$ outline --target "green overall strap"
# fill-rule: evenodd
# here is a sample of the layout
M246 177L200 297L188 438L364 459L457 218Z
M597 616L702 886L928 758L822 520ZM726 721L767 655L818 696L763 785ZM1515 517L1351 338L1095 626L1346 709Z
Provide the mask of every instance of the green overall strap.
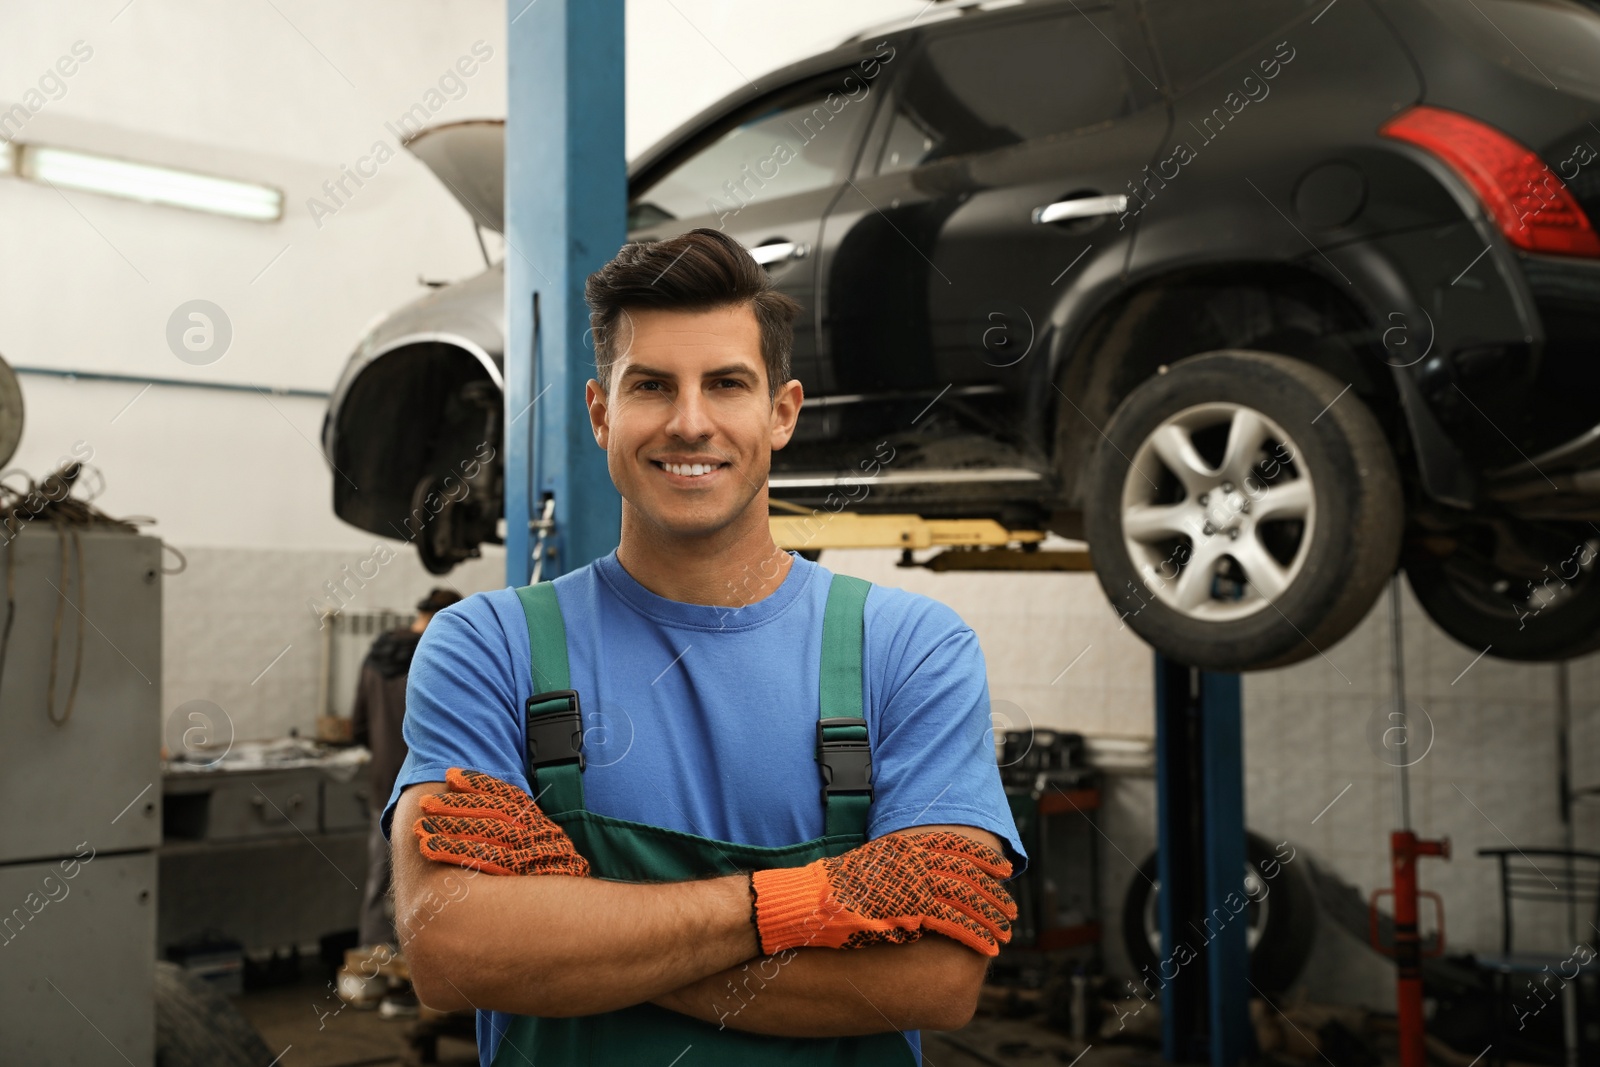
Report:
M516 589L527 620L535 699L530 697L526 709L527 718L570 707L577 699L553 695L571 691L569 666L564 623L553 586L550 582L539 582ZM581 775L583 761L579 758L530 770L532 794L543 810L551 813L584 809ZM581 742L582 718L575 723L571 747L578 751Z
M864 608L871 582L840 574L833 574L825 607L821 652L818 762L823 764L825 819L825 836L856 835L864 839L872 795L870 785L870 745L862 707L864 644Z

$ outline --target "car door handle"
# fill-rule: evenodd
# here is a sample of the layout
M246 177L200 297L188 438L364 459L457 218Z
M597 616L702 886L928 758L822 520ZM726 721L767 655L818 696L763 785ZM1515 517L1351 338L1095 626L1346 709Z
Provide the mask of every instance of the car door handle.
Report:
M1084 218L1124 213L1127 206L1127 197L1124 193L1110 195L1086 196L1062 200L1034 209L1031 218L1034 223L1041 224L1071 219Z
M806 245L788 241L781 241L757 246L750 249L750 253L758 264L769 266L791 259L803 258L810 251Z

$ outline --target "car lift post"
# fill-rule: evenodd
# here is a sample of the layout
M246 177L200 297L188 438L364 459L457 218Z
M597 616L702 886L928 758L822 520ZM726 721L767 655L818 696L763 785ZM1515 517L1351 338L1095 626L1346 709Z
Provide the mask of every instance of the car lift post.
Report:
M1256 1052L1249 1016L1247 926L1246 911L1230 908L1226 898L1244 899L1245 846L1241 690L1240 675L1206 671L1155 654L1156 755L1160 893L1158 906L1162 948L1153 980L1161 984L1163 1057L1174 1063L1209 1062L1214 1067L1235 1067Z
M587 275L602 266L626 240L627 173L624 140L624 0L507 0L508 61L505 166L507 345L505 355L504 505L507 582L526 586L535 574L546 580L605 555L618 545L622 504L607 471L606 454L593 439L583 388L592 367L583 290Z

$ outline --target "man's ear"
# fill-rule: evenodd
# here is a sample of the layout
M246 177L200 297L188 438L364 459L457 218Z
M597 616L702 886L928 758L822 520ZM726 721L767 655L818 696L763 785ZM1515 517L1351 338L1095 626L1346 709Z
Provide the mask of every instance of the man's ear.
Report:
M597 444L604 450L608 450L609 433L607 399L604 389L596 379L590 379L586 384L585 395L592 428Z
M773 399L772 411L771 450L776 451L782 449L792 437L803 401L803 387L798 379L791 379L782 385Z

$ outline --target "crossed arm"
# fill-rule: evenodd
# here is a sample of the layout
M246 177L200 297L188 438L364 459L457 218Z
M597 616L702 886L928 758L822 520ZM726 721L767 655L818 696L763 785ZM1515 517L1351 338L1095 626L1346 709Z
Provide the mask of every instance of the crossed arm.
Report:
M905 1029L958 1029L972 1017L989 959L952 940L931 933L912 943L848 949L802 948L764 957L752 923L745 875L673 883L637 884L564 876L498 877L426 860L410 828L418 816L420 794L444 792L445 782L424 782L407 787L397 801L392 833L397 932L420 1001L441 1010L494 1010L547 1017L592 1015L648 1001L720 1026L784 1036L844 1036ZM979 828L939 825L914 830L949 829L1000 850L998 837Z

